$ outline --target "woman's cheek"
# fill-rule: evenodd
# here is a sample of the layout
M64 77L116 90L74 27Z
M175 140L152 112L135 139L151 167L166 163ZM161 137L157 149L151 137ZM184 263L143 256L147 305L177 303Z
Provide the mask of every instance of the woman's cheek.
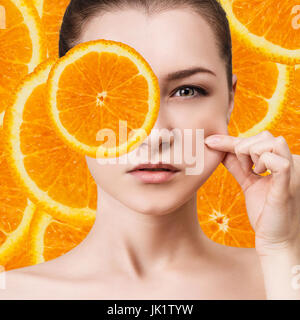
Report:
M117 181L120 177L123 168L124 171L124 166L123 166L119 164L98 164L100 163L96 159L86 156L86 160L88 167L88 168L92 175L95 181L99 186L103 187L107 186L114 185L114 181Z
M217 151L213 149L208 147L203 140L204 146L204 167L211 173L213 172L224 158L226 154L226 152ZM228 135L228 126L225 117L217 117L213 122L205 124L203 128L204 130L204 139L209 136L217 134Z

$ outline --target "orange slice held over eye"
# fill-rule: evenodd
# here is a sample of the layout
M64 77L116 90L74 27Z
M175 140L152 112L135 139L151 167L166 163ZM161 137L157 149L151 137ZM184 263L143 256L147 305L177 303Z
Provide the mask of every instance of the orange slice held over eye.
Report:
M126 153L139 146L151 131L156 121L159 109L160 95L158 80L147 61L134 49L123 43L110 40L100 39L79 44L73 48L63 57L56 62L50 72L47 87L47 99L49 111L57 133L69 146L80 153L94 157L117 157ZM109 142L101 138L101 130L110 130L116 135ZM127 128L124 138L123 128Z
M96 185L89 171L84 157L71 149L57 136L48 115L46 105L46 84L49 72L55 60L50 59L38 66L33 73L25 77L16 92L14 103L7 109L4 118L5 137L10 169L14 173L16 181L28 195L30 199L45 211L58 219L85 224L93 221L95 217L97 196Z

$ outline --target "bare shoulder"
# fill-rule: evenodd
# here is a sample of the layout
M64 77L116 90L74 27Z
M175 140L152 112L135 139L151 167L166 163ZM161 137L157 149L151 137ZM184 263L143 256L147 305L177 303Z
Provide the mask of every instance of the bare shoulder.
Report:
M207 236L202 232L202 236L201 241L204 246L205 247L207 252L210 252L216 257L224 258L225 257L232 259L237 259L241 262L246 259L250 258L255 259L257 255L256 256L256 252L255 248L247 248L230 246L221 244L213 240Z
M217 243L211 244L212 248L212 265L216 267L214 271L217 276L219 281L223 281L224 286L231 289L227 291L226 296L229 297L229 293L230 291L235 298L237 296L241 299L265 299L265 291L263 274L259 258L256 252L255 248L245 248L225 246Z
M214 259L225 267L231 267L231 268L235 266L239 268L243 268L245 271L249 271L259 273L261 269L259 258L256 252L255 248L246 248L226 246L215 242L211 241L211 245Z
M69 298L72 299L82 299L82 293L91 290L96 286L100 291L105 283L105 274L100 272L94 268L82 258L80 259L70 251L62 256L46 262L23 268L12 270L5 272L5 289L0 291L0 300L10 300L14 299L27 300L51 300L55 299L57 300Z
M57 258L57 259L39 264L18 269L7 271L2 274L3 283L3 287L0 291L0 300L7 300L18 299L22 300L41 299L46 299L51 296L55 296L58 289L64 287L64 285L68 279L68 269L64 259Z
M43 276L41 265L37 265L28 267L6 271L2 274L3 284L2 290L0 290L0 300L29 299L38 299L35 295L38 289L43 287L47 287L47 283L49 283L47 277Z

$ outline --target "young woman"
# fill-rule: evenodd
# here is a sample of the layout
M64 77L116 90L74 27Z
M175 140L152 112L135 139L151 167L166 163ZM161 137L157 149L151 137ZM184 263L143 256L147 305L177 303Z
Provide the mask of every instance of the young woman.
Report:
M108 39L122 42L135 48L148 61L158 78L161 91L161 106L155 129L178 129L182 132L186 129L204 129L205 137L219 135L220 141L206 141L203 173L196 175L185 175L186 162L179 165L169 162L171 170L166 178L165 173L151 171L151 163L144 167L145 171L137 173L137 165L125 164L101 164L95 159L87 158L87 163L98 186L98 204L96 221L92 230L85 240L73 250L61 257L43 264L11 271L6 274L6 289L0 293L2 299L278 299L300 299L300 289L295 280L300 261L299 163L298 156L292 156L284 137L274 137L268 130L249 138L237 138L229 136L227 128L233 108L237 79L232 73L231 54L231 39L226 14L216 0L109 0L72 0L65 14L60 35L60 56L64 55L70 48L79 43L97 39ZM245 195L249 219L256 233L256 247L252 249L223 246L212 241L203 234L197 218L196 193L222 161L242 187ZM135 152L143 153L152 148L150 138L159 145L167 145L168 149L158 148L153 151L160 156L167 150L174 150L176 142L153 132ZM258 175L268 169L273 173L263 177ZM189 138L194 148L196 139L194 134ZM158 160L156 170L163 169ZM256 167L256 173L251 170L254 162Z

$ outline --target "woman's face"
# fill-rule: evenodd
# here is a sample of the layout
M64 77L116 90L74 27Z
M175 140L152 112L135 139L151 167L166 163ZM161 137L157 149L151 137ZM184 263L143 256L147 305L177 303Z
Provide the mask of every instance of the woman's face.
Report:
M88 166L98 186L107 193L131 209L145 214L160 215L168 213L178 208L188 201L202 184L206 181L224 158L224 153L212 150L204 145L204 166L201 174L186 174L186 168L193 168L203 160L201 153L196 156L196 144L203 144L202 140L196 140L196 129L203 129L204 137L214 134L228 134L227 126L233 106L233 99L229 98L226 75L225 63L219 56L213 32L203 18L192 11L180 9L166 11L149 17L140 11L131 9L97 15L85 25L79 42L85 42L91 40L104 39L122 42L134 48L147 60L159 81L161 98L159 115L153 131L140 147L129 154L130 158L135 160L122 164L101 164L95 159L87 157ZM179 171L173 172L134 171L130 173L138 163L161 163L165 153L172 156L167 163L172 164ZM188 145L193 147L194 164L189 163L186 156L181 157L183 161L179 164L174 164L173 152L180 144L183 152ZM205 68L211 72L196 72L192 74L178 74L179 71L196 68ZM180 139L168 134L175 130ZM192 134L187 134L184 129L192 129ZM234 75L233 82L234 93L236 79ZM165 129L164 133L160 133L159 129ZM199 91L192 89L199 86ZM159 148L159 143L164 148ZM188 88L179 88L183 86Z

